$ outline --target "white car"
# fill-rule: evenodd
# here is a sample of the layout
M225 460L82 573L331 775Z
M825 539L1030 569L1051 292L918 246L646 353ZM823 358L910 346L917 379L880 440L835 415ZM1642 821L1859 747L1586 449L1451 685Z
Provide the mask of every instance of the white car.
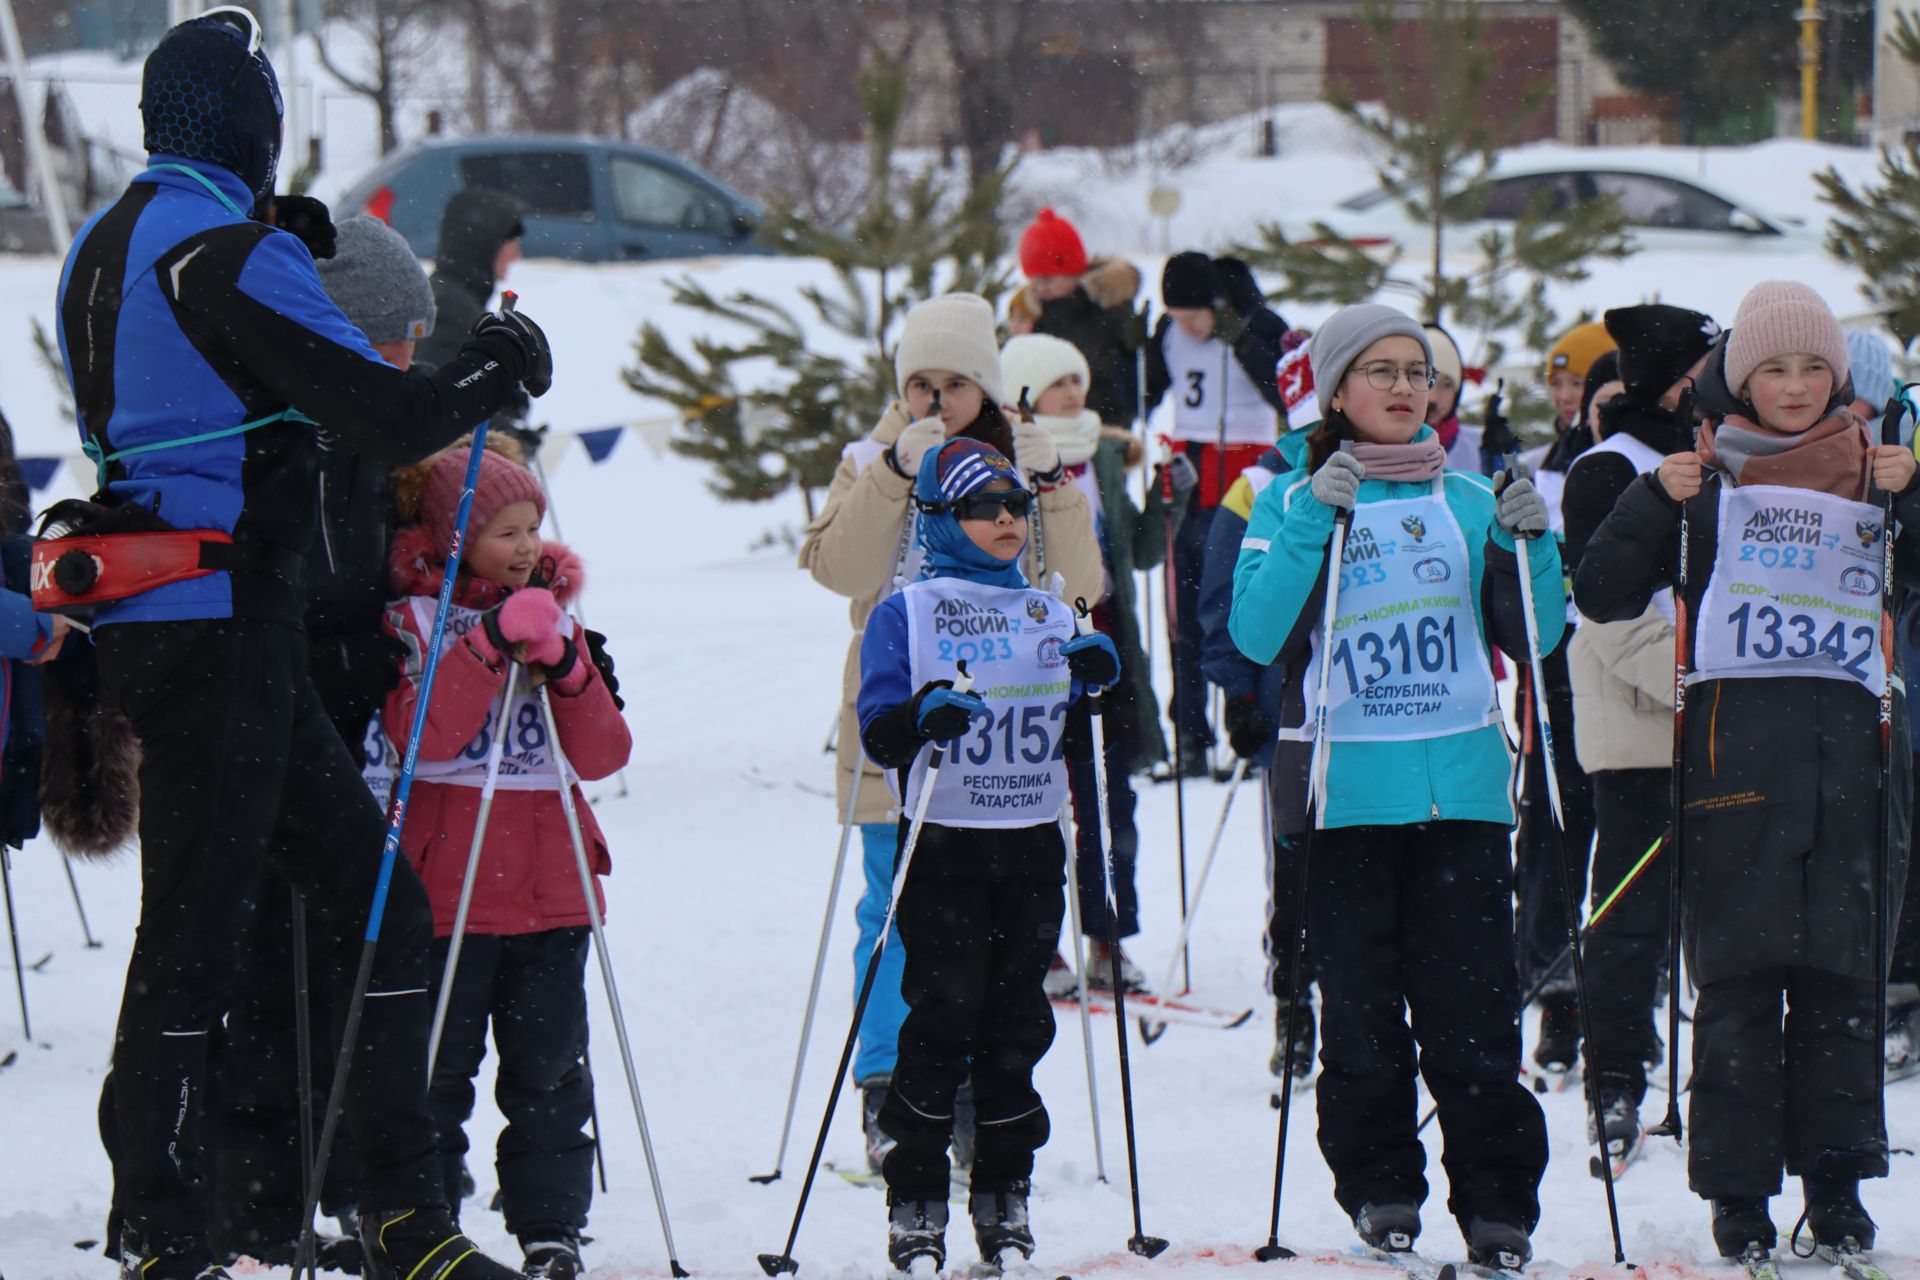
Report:
M1510 231L1513 221L1541 199L1549 213L1605 196L1614 197L1639 248L1650 250L1720 250L1804 252L1818 248L1819 236L1799 221L1762 211L1692 177L1664 171L1641 150L1630 157L1567 155L1527 163L1500 161L1493 170L1480 218L1448 227L1447 252L1470 253L1485 230ZM1292 239L1313 241L1318 221L1372 251L1397 247L1416 258L1427 251L1430 229L1410 219L1395 193L1376 185L1317 214L1295 215L1282 225Z

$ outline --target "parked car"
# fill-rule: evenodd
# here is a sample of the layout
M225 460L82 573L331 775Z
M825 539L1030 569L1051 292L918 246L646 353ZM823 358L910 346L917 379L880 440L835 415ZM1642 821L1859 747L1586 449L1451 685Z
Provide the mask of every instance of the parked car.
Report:
M1449 239L1464 251L1487 229L1509 230L1514 221L1538 200L1549 213L1602 197L1612 197L1626 220L1629 232L1643 250L1695 250L1725 248L1803 252L1819 238L1797 221L1764 212L1700 180L1667 172L1644 160L1598 154L1591 157L1563 155L1530 163L1501 158L1491 175L1487 197L1479 218L1450 228ZM1316 220L1369 248L1395 245L1418 251L1431 233L1425 225L1410 222L1395 193L1377 186L1319 212L1290 218L1286 229L1291 237L1312 240Z
M753 239L763 210L694 167L665 153L627 143L574 136L500 135L424 141L396 152L350 189L338 203L341 215L365 212L389 222L423 259L435 256L441 212L454 192L467 187L487 187L511 194L526 204L524 254L581 261L632 261L773 252Z

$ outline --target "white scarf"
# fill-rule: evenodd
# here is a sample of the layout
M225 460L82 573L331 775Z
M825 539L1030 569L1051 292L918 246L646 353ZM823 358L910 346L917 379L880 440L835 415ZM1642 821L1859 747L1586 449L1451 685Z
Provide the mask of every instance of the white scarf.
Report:
M1098 448L1102 420L1090 408L1073 417L1036 415L1035 421L1047 431L1054 441L1064 464L1071 466L1088 461Z

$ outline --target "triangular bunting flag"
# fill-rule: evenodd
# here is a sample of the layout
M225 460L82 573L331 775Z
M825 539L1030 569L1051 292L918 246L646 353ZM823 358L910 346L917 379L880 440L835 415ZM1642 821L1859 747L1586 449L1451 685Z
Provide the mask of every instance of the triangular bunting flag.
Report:
M57 457L20 457L16 459L23 478L32 491L37 492L45 490L52 484L62 465L64 459Z
M628 424L628 430L638 435L653 457L657 460L665 457L674 428L678 421L676 416L635 421Z
M581 443L586 447L591 459L596 465L605 462L612 454L626 428L622 425L586 431L578 433Z
M543 474L550 475L558 466L573 443L574 433L551 428L540 446L538 460Z
M99 488L98 472L95 463L84 454L76 452L65 456L64 460L72 480L82 493L91 495Z

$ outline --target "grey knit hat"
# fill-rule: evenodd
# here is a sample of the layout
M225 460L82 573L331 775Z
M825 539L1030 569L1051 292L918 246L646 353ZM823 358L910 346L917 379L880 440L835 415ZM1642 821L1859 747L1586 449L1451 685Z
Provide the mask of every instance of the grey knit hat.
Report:
M1406 336L1418 342L1430 365L1433 360L1433 350L1426 333L1418 321L1394 308L1380 304L1365 303L1344 307L1323 323L1310 340L1309 358L1315 375L1317 401L1323 420L1332 410L1331 402L1351 365L1376 341L1391 336Z
M315 262L326 292L371 343L386 343L425 338L432 332L437 311L428 277L403 236L376 218L360 214L337 223L337 247L334 257Z

